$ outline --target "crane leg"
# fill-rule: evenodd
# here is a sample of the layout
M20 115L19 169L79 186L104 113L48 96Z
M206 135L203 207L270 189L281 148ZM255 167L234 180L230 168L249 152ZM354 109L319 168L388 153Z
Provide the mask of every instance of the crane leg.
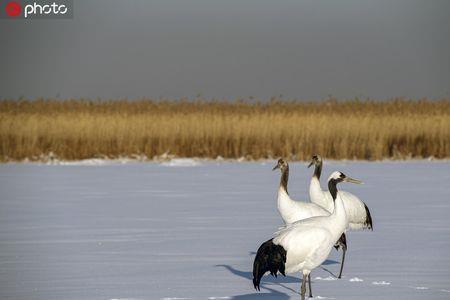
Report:
M309 275L303 274L303 277L301 287L301 300L305 300L306 287L306 283L308 276Z
M343 252L342 257L341 263L340 270L338 278L340 279L342 275L343 268L345 259L345 255L347 250L347 246L346 235L344 231L341 236L337 242L335 246L336 249L341 248Z
M346 247L342 247L343 252L342 253L342 258L341 263L340 270L338 278L340 279L341 278L344 264L346 251L347 251Z
M311 282L311 276L312 275L308 274L308 278L309 290L309 297L311 298L313 297L312 293Z

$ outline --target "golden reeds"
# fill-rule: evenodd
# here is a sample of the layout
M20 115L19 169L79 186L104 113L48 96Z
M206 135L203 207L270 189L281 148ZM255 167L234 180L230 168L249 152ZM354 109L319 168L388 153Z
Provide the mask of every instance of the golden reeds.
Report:
M284 156L290 159L307 159L315 152L332 159L368 159L424 157L450 158L450 101L446 99L435 101L420 100L416 101L397 99L382 102L354 100L350 101L300 102L273 99L267 103L238 101L234 102L216 101L153 101L149 100L133 101L46 100L26 101L0 101L0 160L5 161L9 160L38 159L44 154L53 153L58 158L71 160L98 157L116 158L121 156L144 155L149 158L168 153L179 157L234 158L244 157L254 159Z

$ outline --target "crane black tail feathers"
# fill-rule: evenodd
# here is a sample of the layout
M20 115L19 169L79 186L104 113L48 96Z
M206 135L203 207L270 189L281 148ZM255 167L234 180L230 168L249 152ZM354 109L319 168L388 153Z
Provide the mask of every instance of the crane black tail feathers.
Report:
M366 204L364 204L366 213L366 219L364 225L365 225L367 229L371 229L373 232L373 225L371 215L369 209Z
M273 244L273 239L270 239L262 244L259 248L256 255L253 265L253 284L255 289L259 291L260 289L260 281L263 275L268 271L269 271L271 275L276 277L279 271L284 277L285 275L286 250L282 246Z
M336 250L340 250L338 249L341 248L346 251L347 249L347 245L345 232L344 234L343 232L339 239L334 246Z

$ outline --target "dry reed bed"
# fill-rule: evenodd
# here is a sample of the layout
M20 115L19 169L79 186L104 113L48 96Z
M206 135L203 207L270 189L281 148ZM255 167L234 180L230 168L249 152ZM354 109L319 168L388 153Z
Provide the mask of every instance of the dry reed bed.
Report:
M283 102L274 99L268 103L231 102L179 101L100 101L74 100L0 101L0 160L39 159L43 154L54 153L58 158L71 160L106 156L112 158L137 154L151 158L166 153L182 157L233 158L245 157L255 159L284 156L293 159L308 159L312 153L319 153L327 158L340 159L368 159L424 157L450 158L450 102L447 98L439 101L412 101L397 99L385 102L367 101L339 101L331 100L319 103Z

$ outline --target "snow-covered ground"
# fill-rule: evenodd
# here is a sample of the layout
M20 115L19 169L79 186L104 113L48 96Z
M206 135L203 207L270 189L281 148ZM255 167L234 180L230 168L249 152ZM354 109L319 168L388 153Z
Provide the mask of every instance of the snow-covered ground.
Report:
M270 171L275 162L255 163L182 161L169 163L87 163L64 165L0 164L0 299L260 299L298 299L300 284L299 274L276 278L265 276L259 293L254 290L250 281L254 251L282 224L276 209L276 193L280 173ZM446 162L413 161L409 162L332 162L324 166L324 180L334 170L340 170L350 176L363 180L365 185L340 185L361 197L371 209L375 230L371 232L352 232L347 235L349 246L343 280L334 278L339 269L340 253L333 251L322 267L312 272L315 299L450 299L450 164ZM307 169L305 163L293 163L291 167L289 191L294 199L306 199L311 169Z

